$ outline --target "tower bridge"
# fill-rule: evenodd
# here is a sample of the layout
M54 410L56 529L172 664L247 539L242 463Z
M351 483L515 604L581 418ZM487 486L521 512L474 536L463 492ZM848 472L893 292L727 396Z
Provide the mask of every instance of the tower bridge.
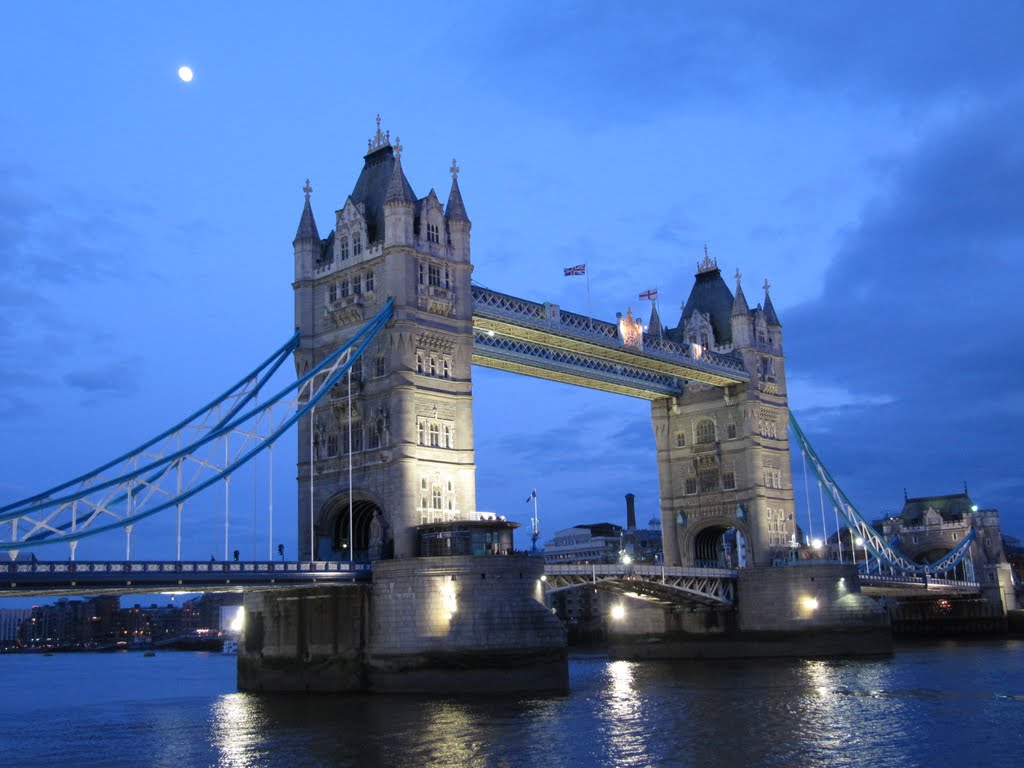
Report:
M799 547L788 429L837 516L864 541L866 584L895 590L895 582L948 580L952 590L981 588L967 568L975 541L970 533L939 560L921 565L908 559L866 522L843 494L789 412L782 327L765 281L762 301L750 307L737 269L733 291L706 250L676 326L663 324L655 303L647 324L628 312L613 323L485 288L472 282L470 222L454 160L446 205L433 190L418 198L402 168L401 145L380 129L379 120L352 192L335 212L328 235L322 238L313 213L309 181L293 245L294 336L229 390L167 431L93 472L0 508L0 550L11 552L66 541L73 561L78 540L97 534L125 534L125 563L132 561L132 534L153 514L176 515L180 565L183 507L197 492L222 484L227 505L231 475L295 427L298 444L296 520L300 553L292 581L332 571L328 564L347 563L346 578L372 572L372 582L338 596L317 585L315 595L261 590L246 602L257 626L239 670L246 687L309 687L312 666L294 659L283 677L261 661L295 653L275 622L304 624L308 642L312 607L291 615L291 605L320 605L370 628L342 636L342 625L318 626L325 647L344 645L376 671L381 690L401 686L395 670L413 667L433 681L426 660L468 653L536 661L534 681L549 673L564 683L564 631L541 605L542 590L587 584L642 598L653 608L643 626L671 634L696 630L671 622L664 607L682 602L737 609L742 628L755 632L874 630L883 623L878 608L862 594L855 564L841 564L820 582L795 560ZM542 582L540 559L508 557L513 524L477 511L471 377L475 365L649 400L657 460L664 563L654 566L551 567ZM695 567L714 560L728 534L745 554L739 569ZM292 356L297 376L293 384L271 393L270 378ZM366 672L344 664L326 687L356 685ZM38 571L41 583L58 573L34 568L16 572L19 583ZM275 568L262 571L263 586L279 586ZM225 561L230 536L225 505ZM255 586L260 570L244 576Z

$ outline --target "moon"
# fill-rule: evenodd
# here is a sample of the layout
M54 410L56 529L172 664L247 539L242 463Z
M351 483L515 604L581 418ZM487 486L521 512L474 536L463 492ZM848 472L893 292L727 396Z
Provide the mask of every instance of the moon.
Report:
M187 66L181 66L178 70L178 75L181 80L185 82L190 82L193 78L193 73L191 68Z

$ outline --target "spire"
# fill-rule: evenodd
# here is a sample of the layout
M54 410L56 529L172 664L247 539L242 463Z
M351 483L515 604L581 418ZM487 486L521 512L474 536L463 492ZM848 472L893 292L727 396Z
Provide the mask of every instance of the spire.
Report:
M664 334L663 328L657 308L657 303L652 301L652 308L650 320L648 326L647 333L661 339Z
M411 189L405 179L401 164L401 152L402 148L398 138L396 136L395 159L391 175L385 195L385 203L396 202L400 202L414 204L415 200L411 193Z
M309 179L307 179L303 190L305 194L305 201L303 210L297 231L295 241L306 240L310 240L319 241L320 239L313 214L311 209L310 198L312 190Z
M742 289L740 280L742 276L738 267L735 274L736 284L736 291L731 314L733 316L742 315L744 316L749 315L749 307Z
M772 304L769 294L770 285L767 279L766 279L763 286L765 293L764 311L766 322L771 326L781 327L781 324Z
M454 157L450 171L452 174L452 185L445 212L446 218L450 221L468 221L468 215L465 208L458 183L458 174L460 170Z

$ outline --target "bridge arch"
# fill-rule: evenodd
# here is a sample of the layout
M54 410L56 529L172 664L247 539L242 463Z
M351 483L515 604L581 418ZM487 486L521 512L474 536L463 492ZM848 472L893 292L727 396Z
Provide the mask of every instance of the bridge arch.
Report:
M683 543L683 551L689 554L691 564L697 567L709 567L734 569L747 566L749 559L749 534L743 525L735 521L711 521L688 533Z
M318 532L315 559L346 561L351 558L357 562L366 562L392 556L392 547L390 533L383 508L373 496L358 491L353 493L351 506L352 518L351 529L349 521L349 498L347 493L341 492L330 498L325 504L320 518L323 522Z

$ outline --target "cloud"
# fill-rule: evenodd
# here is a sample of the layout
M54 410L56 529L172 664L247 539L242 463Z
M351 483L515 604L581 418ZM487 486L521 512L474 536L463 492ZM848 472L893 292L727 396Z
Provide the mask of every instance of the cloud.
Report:
M1017 128L1024 120L1024 98L974 111L921 145L894 172L892 187L864 210L860 225L847 232L827 272L822 297L790 310L783 318L788 367L796 383L792 406L799 416L805 397L817 412L811 436L835 465L830 469L849 483L848 493L870 511L893 506L897 490L909 485L913 494L954 492L964 478L978 488L982 479L1020 475L1015 436L1024 428L1024 414L1017 404L1021 394L1017 333L1024 324L1024 310L1018 293L1019 258L1024 242L1024 223L1017 210L1024 195L1024 139ZM1020 500L997 490L981 504L1011 507Z
M125 394L133 394L139 390L139 373L142 362L139 358L125 358L100 367L70 371L62 377L63 383L69 387L88 393Z

